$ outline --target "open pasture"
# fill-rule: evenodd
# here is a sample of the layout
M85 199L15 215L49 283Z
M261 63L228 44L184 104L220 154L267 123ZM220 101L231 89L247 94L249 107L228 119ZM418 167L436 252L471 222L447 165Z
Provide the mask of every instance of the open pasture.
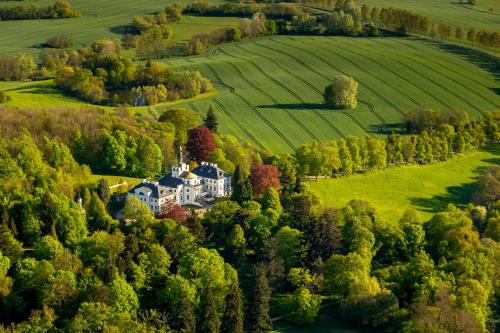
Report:
M383 135L397 127L405 113L418 107L427 107L443 109L456 108L465 110L474 118L483 112L498 109L500 105L498 74L498 60L458 47L436 42L406 38L356 38L334 37L277 36L215 47L209 50L202 56L163 60L167 64L177 70L198 70L211 79L219 91L217 95L192 102L178 104L204 114L210 104L214 106L221 122L221 131L248 140L261 148L276 151L292 151L299 145L307 142L342 138L349 135L370 136ZM351 75L359 82L358 107L353 110L332 110L322 105L322 93L333 77L339 74Z
M421 166L414 165L371 172L363 175L356 175L343 178L330 179L307 182L306 187L318 195L324 206L343 207L352 199L366 200L372 204L380 215L393 221L398 221L408 207L416 208L420 221L425 221L432 217L432 214L444 210L449 203L460 206L468 203L474 190L477 177L484 168L500 164L500 147L499 145L482 150L469 152L447 161L431 165Z

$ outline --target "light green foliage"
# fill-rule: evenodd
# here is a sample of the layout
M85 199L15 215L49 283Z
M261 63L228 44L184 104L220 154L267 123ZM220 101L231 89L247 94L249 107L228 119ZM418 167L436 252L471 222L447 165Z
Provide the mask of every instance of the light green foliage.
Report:
M158 121L164 122L168 122L172 123L175 127L176 131L176 139L179 145L183 145L187 142L188 134L189 130L196 127L201 124L202 118L196 113L188 109L176 108L172 109L168 109L163 112Z
M472 221L467 217L465 213L451 204L446 211L435 215L427 224L427 230L426 234L430 252L436 260L444 256L446 259L455 258L469 251L476 249L479 245L479 235L473 228Z
M370 262L355 252L352 252L346 255L334 255L325 262L324 273L325 271L325 289L332 295L342 298L348 294L350 284L354 281L356 277L363 276L368 276L370 269Z
M93 231L100 230L110 230L111 226L117 223L109 215L104 204L97 194L96 192L92 192L91 199L89 204L89 208L87 213L87 217L89 229Z
M58 255L63 252L63 245L57 240L51 236L47 235L42 237L38 243L37 243L33 252L33 256L39 260L52 260Z
M80 306L76 315L69 325L72 332L84 333L91 332L127 332L134 329L135 324L131 318L130 314L117 312L111 307L105 304L99 302L95 303L91 303L84 302Z
M124 216L125 218L134 220L147 218L151 219L152 215L150 208L146 204L142 202L135 196L128 196L126 200L124 211Z
M208 287L212 289L218 308L221 308L222 303L231 281L232 277L235 273L233 269L229 265L225 264L223 258L219 256L216 250L210 250L203 248L199 248L188 253L181 258L179 264L179 274L191 281L198 291Z
M137 175L144 177L150 177L155 176L160 174L162 167L163 155L159 146L150 138L146 136L141 136L138 141L137 152L138 167L138 171Z
M118 276L111 282L109 286L110 296L112 303L112 307L118 312L125 312L134 313L138 310L139 306L139 301L137 296L135 292L131 286L127 282L124 277Z
M83 241L81 245L81 250L80 257L85 264L91 266L99 276L104 277L108 276L109 273L116 269L115 266L118 257L125 248L125 237L121 232L117 230L112 235L104 231L98 231Z
M270 187L266 192L265 191L261 200L263 210L272 209L276 211L280 216L283 212L283 208L281 204L279 194L274 188Z
M308 289L304 287L300 287L293 293L288 301L286 308L287 308L287 320L297 325L311 325L315 322L318 315L321 303L321 298L319 295L315 295Z
M289 268L299 264L304 257L306 248L305 247L302 239L303 233L297 229L293 229L288 226L284 226L276 233L276 237L277 253L283 260L286 268Z
M163 246L157 244L153 244L147 253L141 253L139 256L139 263L148 276L148 280L153 284L161 283L169 274L169 270L171 262L171 257Z
M2 255L1 250L0 252L0 275L6 275L11 265L10 259L7 257Z
M333 104L336 108L345 109L351 109L356 108L357 104L357 96L358 84L352 77L344 75L338 75L333 79L333 83L325 88L324 97L325 103L329 104Z
M304 286L308 286L312 283L314 279L314 275L311 275L310 271L306 268L291 268L287 276L287 280L296 288Z

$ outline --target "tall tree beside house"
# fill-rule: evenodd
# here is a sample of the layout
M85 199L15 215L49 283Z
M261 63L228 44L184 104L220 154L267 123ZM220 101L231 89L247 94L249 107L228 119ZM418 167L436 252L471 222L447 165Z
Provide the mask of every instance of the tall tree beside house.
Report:
M272 331L272 326L269 315L269 302L271 295L271 289L268 280L265 266L261 263L256 265L255 272L255 283L249 311L248 314L248 325L249 331L257 333Z
M208 109L208 111L206 117L204 121L204 126L211 130L213 133L217 133L218 127L218 120L214 109L212 105L210 105Z
M104 204L105 205L107 205L110 199L110 196L109 185L106 179L105 178L101 178L98 183L96 192L99 197Z
M233 189L231 197L231 200L238 202L240 205L244 202L252 199L253 195L252 186L249 177L244 178L241 174L241 170L239 166L237 166L233 178L234 183L233 185Z
M199 126L189 131L189 135L186 147L189 153L190 157L199 163L203 161L207 161L210 155L216 148L215 138L213 134L207 127L203 126Z
M251 167L250 179L253 191L255 195L261 195L271 187L278 191L281 189L281 184L279 178L280 174L278 170L274 165L264 164L256 165Z

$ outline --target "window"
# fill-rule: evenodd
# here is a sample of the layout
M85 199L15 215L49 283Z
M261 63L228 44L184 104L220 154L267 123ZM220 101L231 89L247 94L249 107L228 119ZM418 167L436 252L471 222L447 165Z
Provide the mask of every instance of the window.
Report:
M187 200L189 200L189 195L187 195Z
M190 190L188 189L186 189L186 192L190 192Z

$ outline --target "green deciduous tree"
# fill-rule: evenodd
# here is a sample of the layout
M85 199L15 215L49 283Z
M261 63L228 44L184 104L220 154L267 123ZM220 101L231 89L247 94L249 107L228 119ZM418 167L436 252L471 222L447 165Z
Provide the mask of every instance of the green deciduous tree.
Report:
M324 97L325 103L332 104L337 108L348 109L354 109L357 105L357 97L358 84L352 77L344 75L339 75L334 78L333 83L325 88Z

